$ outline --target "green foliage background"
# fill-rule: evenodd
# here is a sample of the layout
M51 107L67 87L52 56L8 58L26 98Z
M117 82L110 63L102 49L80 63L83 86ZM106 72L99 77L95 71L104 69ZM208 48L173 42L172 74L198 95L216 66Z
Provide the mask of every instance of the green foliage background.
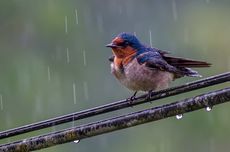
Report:
M210 68L197 70L205 77L229 71L230 67L230 8L230 1L224 0L195 0L191 1L175 0L146 0L142 1L134 0L96 0L92 1L88 0L71 0L67 1L59 0L40 0L35 1L27 0L22 1L12 0L10 1L0 1L0 93L2 97L2 103L0 111L0 127L1 131L38 121L100 105L128 97L132 94L117 82L110 73L110 67L107 59L111 54L111 50L104 47L118 33L124 31L135 33L144 43L149 44L149 30L152 34L152 44L156 47L170 51L174 55L208 61L214 65ZM80 152L86 151L115 152L119 151L134 152L144 151L149 152L169 152L218 151L223 152L229 150L230 131L229 104L225 104L214 108L211 112L200 111L184 115L182 121L172 118L83 140L79 144L69 143L41 150L49 152L75 151ZM165 99L160 102L136 107L105 115L55 127L0 141L0 143L8 142L34 135L42 134L48 131L53 131L91 121L95 121L110 116L118 115L145 108L150 107L196 95L203 92L228 86L230 84L224 84ZM176 85L195 80L195 78L183 78L176 81L171 85ZM76 105L73 98L73 84L76 84ZM69 51L69 62L67 62L67 47ZM78 15L78 25L76 21L76 10ZM65 17L67 21L67 32L65 25ZM84 52L86 60L84 65Z

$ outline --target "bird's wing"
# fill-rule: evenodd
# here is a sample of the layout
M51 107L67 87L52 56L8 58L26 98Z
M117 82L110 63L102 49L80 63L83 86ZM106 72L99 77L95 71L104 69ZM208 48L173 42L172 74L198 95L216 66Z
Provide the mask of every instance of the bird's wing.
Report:
M147 48L152 51L156 51L159 52L163 59L169 64L176 67L210 67L211 65L212 64L202 61L200 61L186 58L178 57L171 56L169 55L170 53L166 51L155 48Z
M136 57L139 64L143 64L150 69L156 69L173 73L174 74L174 78L179 78L184 76L197 77L201 77L198 72L187 67L195 66L198 67L197 65L199 65L199 67L203 67L202 66L203 62L199 63L200 64L196 63L199 61L194 61L181 58L167 57L158 51L150 50L140 54ZM189 65L190 66L183 66L185 65ZM186 60L186 62L183 62L181 61L185 61ZM180 64L178 63L179 60ZM204 67L205 65L205 64L203 65ZM187 62L188 62L188 64L186 63ZM178 61L176 61L177 59Z
M143 64L150 69L156 69L164 71L167 71L173 73L178 73L178 69L175 67L169 64L164 60L159 52L155 51L147 51L142 53L138 55L136 56L138 57L136 57L139 64Z
M163 50L157 49L158 52L163 56L169 54L170 54L170 52Z

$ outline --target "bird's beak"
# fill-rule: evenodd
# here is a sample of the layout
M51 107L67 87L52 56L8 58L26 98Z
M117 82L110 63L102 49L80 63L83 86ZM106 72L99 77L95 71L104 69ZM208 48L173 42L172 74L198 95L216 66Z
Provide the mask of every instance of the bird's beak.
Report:
M110 43L104 46L112 48L116 48L120 47L112 43Z

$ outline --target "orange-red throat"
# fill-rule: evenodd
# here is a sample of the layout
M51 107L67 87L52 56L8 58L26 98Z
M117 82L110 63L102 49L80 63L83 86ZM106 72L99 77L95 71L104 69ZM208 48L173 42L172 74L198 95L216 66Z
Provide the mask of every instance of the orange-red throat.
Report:
M120 58L125 58L131 55L134 55L136 52L136 50L129 46L128 46L124 48L112 48L112 51L115 57Z
M135 54L136 54L136 50L129 46L124 47L126 48L112 48L112 51L115 57L114 60L114 64L119 67L121 67L128 64L132 59Z

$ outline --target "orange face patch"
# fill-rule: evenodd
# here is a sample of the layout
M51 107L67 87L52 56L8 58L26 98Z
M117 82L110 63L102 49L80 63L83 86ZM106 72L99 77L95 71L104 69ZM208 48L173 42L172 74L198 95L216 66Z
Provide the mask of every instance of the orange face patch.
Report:
M114 64L119 67L121 67L128 64L132 59L135 54L136 54L136 50L129 46L125 47L127 48L113 48L113 53L115 56Z
M116 57L121 58L127 58L125 57L132 55L130 54L135 54L136 52L136 50L129 46L128 46L124 48L112 48L113 53Z

